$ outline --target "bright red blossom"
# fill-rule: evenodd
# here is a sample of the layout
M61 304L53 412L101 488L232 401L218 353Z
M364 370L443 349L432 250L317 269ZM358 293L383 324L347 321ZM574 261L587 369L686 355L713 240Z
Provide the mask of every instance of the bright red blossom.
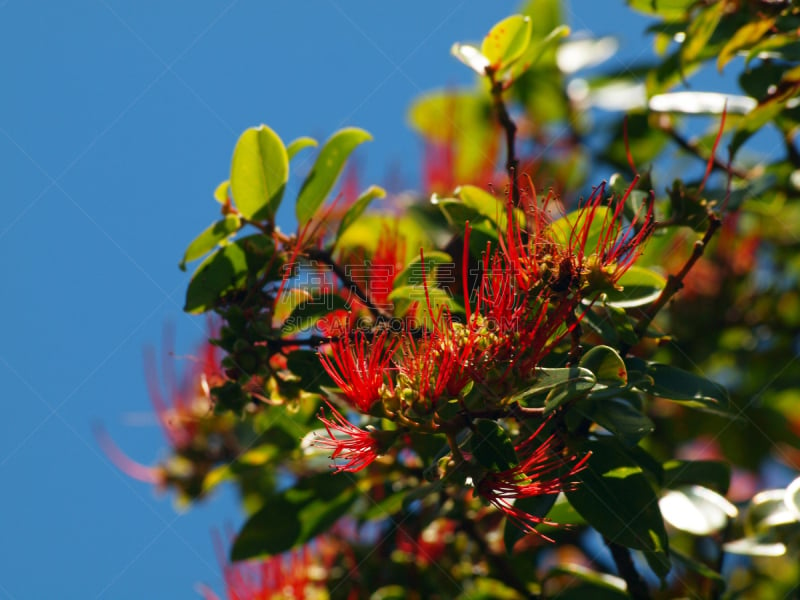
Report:
M389 368L398 341L394 338L390 338L387 331L380 332L370 342L366 333L360 330L353 331L348 323L347 332L331 344L331 355L320 353L320 358L322 365L353 406L366 414L380 398L382 390L388 379Z
M514 502L520 499L557 494L570 486L572 477L584 468L589 455L579 458L575 455L564 454L560 441L554 433L542 441L537 439L548 422L545 422L527 439L515 448L519 457L519 464L507 470L490 472L477 484L477 492L526 532L533 532L551 541L536 530L536 526L547 521L544 518L530 514L515 506Z
M372 431L360 429L351 423L329 403L327 404L332 414L332 419L326 418L323 410L318 417L324 425L329 438L315 437L313 444L317 447L333 451L330 457L334 460L335 472L357 472L369 465L377 458L380 452L380 444ZM337 459L345 461L336 463Z

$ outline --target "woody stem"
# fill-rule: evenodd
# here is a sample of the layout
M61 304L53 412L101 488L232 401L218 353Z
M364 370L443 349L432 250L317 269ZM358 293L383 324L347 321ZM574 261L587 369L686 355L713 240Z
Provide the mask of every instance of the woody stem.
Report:
M510 181L512 205L516 207L520 206L520 194L518 174L519 162L516 156L515 149L515 141L517 130L517 126L511 118L502 97L503 88L502 83L494 81L494 73L489 73L492 83L491 93L499 124L504 128L506 140L506 170Z

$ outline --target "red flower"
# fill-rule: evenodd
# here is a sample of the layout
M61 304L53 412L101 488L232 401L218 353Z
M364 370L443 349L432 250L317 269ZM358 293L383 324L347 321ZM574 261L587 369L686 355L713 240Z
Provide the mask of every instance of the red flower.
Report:
M315 438L313 444L318 447L332 451L331 457L334 461L335 471L337 473L345 471L356 472L364 468L373 462L381 452L381 445L373 431L360 429L351 423L329 403L327 404L332 413L332 419L326 418L322 410L317 418L324 424L329 438ZM337 459L347 461L343 463L336 463Z
M588 454L579 459L576 455L564 455L560 442L555 434L551 435L543 441L536 440L547 423L546 421L526 440L515 448L519 457L519 465L504 471L494 471L487 474L477 485L477 492L526 532L533 532L551 541L534 529L537 525L547 522L545 518L530 514L515 506L514 501L525 498L557 494L570 485L570 480L575 474L583 469L588 458Z
M304 600L316 593L322 593L324 581L320 581L320 576L325 567L314 545L306 545L293 551L256 561L250 561L231 564L224 560L224 552L219 536L215 535L215 543L222 567L228 600L270 600L274 598L285 600ZM205 600L220 600L219 596L203 585L201 589Z
M362 330L353 331L348 323L347 333L331 344L332 348L331 355L320 353L320 359L324 368L344 394L352 406L367 414L375 403L380 399L382 390L386 384L393 354L397 346L397 338L390 338L386 330L379 333L370 343Z

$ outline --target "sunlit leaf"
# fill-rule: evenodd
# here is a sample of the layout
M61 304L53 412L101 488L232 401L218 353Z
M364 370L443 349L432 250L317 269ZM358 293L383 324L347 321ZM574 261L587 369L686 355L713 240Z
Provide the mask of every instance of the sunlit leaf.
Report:
M722 546L725 552L750 556L765 557L777 557L785 555L787 550L786 546L782 543L763 543L756 539L752 538L744 538L726 543Z
M217 246L221 242L226 239L239 230L241 223L238 216L231 214L213 224L196 237L187 248L183 258L179 266L181 270L185 270L187 263L200 258Z
M618 308L631 308L645 305L657 300L666 284L666 279L658 273L646 268L635 265L627 269L617 283L622 289L609 289L605 291L606 297L606 304Z
M315 215L318 208L322 205L341 173L347 160L356 147L364 142L371 140L372 136L364 130L356 128L346 128L338 131L325 142L310 172L303 183L297 199L296 214L299 226L303 225Z
M481 54L487 58L492 69L497 70L510 66L525 53L529 43L532 29L531 20L528 16L514 15L503 20L494 25L483 41L481 47Z
M346 230L360 217L372 201L378 198L385 198L386 192L383 188L373 185L363 192L349 208L341 220L335 239L338 241Z
M604 62L610 58L617 52L619 44L616 38L611 36L606 36L598 38L570 39L562 43L558 48L556 56L557 65L562 72L570 74L582 69L590 68Z
M580 361L580 366L593 372L599 383L611 386L624 386L627 382L627 372L624 361L617 352L613 348L606 346L597 346L587 351L582 357Z
M739 51L747 48L755 44L767 33L772 29L775 24L775 18L765 18L763 17L747 23L737 30L735 34L731 37L719 53L717 60L717 67L721 72L724 67L735 55Z
M719 2L705 7L692 19L686 32L686 40L681 48L681 58L684 63L693 62L704 49L714 32L721 19L726 6L725 2Z
M697 485L690 485L667 491L658 502L664 519L675 528L700 536L707 535L725 529L730 519L734 519L738 513L737 508L723 497L710 489Z
M318 146L318 142L314 139L309 137L301 137L291 141L287 147L287 154L290 161L302 150L306 148Z
M281 139L274 131L265 125L248 129L240 136L234 150L231 167L230 187L235 205L243 217L257 219L270 219L274 217L280 203L288 178L288 155Z
M746 114L757 106L757 100L748 96L710 92L681 91L654 95L647 104L651 110L657 112L673 112L687 114L722 114L724 110L729 114Z

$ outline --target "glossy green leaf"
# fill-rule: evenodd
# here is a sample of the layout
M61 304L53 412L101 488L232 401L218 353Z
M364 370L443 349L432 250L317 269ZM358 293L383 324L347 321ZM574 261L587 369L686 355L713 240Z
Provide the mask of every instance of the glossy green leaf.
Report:
M641 382L636 386L641 390L663 398L700 408L707 408L717 410L726 410L729 402L727 391L722 386L705 378L672 366L658 363L652 363L644 366L644 372L649 379ZM629 372L633 370L641 370L643 361L629 358L626 362Z
M474 422L474 430L470 442L470 447L474 457L485 468L494 471L505 471L517 465L518 459L512 442L504 428L494 421L487 419L479 419Z
M787 486L784 497L784 502L786 506L794 515L797 520L800 521L800 477L798 477Z
M449 269L454 264L453 259L449 254L439 251L429 251L424 253L424 268L423 265L423 256L418 256L408 262L406 266L401 272L396 275L393 284L396 289L405 286L422 286L425 281L429 287L434 287L436 282L436 271L438 266L443 265ZM449 274L453 276L452 267Z
M617 351L608 346L596 346L585 353L580 360L580 366L591 371L595 376L598 383L610 386L623 386L627 384L627 371L623 360Z
M681 59L684 64L694 61L705 48L721 19L726 6L724 2L720 2L704 7L700 12L693 17L686 32L686 39L681 48Z
M674 488L692 484L703 485L721 494L725 494L728 490L730 483L730 465L723 461L701 460L691 461L671 460L663 463L663 485L667 488Z
M592 570L581 565L574 564L558 565L549 571L546 578L568 575L576 580L557 593L557 598L569 600L582 600L586 599L599 600L630 600L624 580L616 576Z
M248 275L257 273L272 255L274 248L272 241L264 236L256 234L238 240L225 246L209 256L202 262L193 275L187 291L184 310L193 313L202 313L213 307L217 300L226 293L239 287L244 283Z
M338 241L347 229L361 216L372 201L378 198L385 198L386 192L383 188L373 185L361 194L354 203L350 206L345 214L342 218L337 232L334 244Z
M219 203L224 204L228 201L229 197L230 189L230 181L226 180L218 185L214 192L214 197Z
M587 252L593 251L597 246L605 225L611 218L610 209L606 206L601 206L593 211L580 209L573 211L551 223L547 230L554 242L565 246L569 245L574 233L575 235L588 225L588 231L585 248Z
M530 18L522 15L514 15L501 21L494 25L482 42L481 49L481 54L487 58L492 69L496 71L510 66L524 54L530 42L532 27Z
M696 0L627 0L627 4L633 9L645 13L660 17L667 20L676 20L687 15L692 6L696 5Z
M326 473L321 475L302 480L295 486L278 495L267 498L261 508L247 520L235 540L231 552L231 560L236 561L278 554L305 543L330 528L350 507L358 496L351 479L346 477L335 477Z
M300 137L289 143L287 147L287 155L290 162L301 150L311 147L318 147L318 141L310 137Z
M587 441L583 449L592 453L586 468L575 476L576 485L565 492L571 505L599 532L612 541L631 548L665 554L668 550L668 540L654 491L640 466L610 440Z
M758 557L779 557L785 555L787 551L787 547L783 543L763 542L755 538L743 538L723 544L723 550L728 553L735 554Z
M664 520L677 529L699 536L709 535L722 530L728 525L730 519L734 519L738 513L736 507L719 494L705 487L697 485L689 485L667 491L658 502Z
M742 50L754 45L761 40L761 38L771 30L775 24L775 18L761 18L747 23L737 30L735 34L729 39L720 52L717 59L717 66L720 73L726 64L735 56L738 51Z
M535 407L543 407L548 394L559 393L563 390L570 390L580 394L588 393L596 383L596 379L593 373L586 369L578 367L571 367L567 368L540 368L536 370L536 380L524 390L512 396L511 400L524 406Z
M195 238L186 249L184 256L179 266L181 270L185 271L187 263L200 258L213 249L221 242L226 239L239 230L241 226L241 221L237 215L230 214L210 226Z
M537 67L542 66L547 70L557 59L556 50L563 39L570 35L570 28L565 25L556 25L545 37L531 40L525 53L511 65L504 76L505 81L516 81L527 72L535 73ZM536 14L530 22L534 23L540 20L540 15Z
M582 414L619 438L622 443L628 446L634 446L644 437L654 430L654 424L648 417L630 403L618 398L590 399L588 401L577 406Z
M310 172L303 183L297 199L296 212L298 223L301 227L314 216L327 197L341 173L348 158L357 146L372 139L371 135L362 129L354 128L345 128L337 132L326 141L319 154Z
M230 187L235 206L244 217L257 220L274 218L283 195L289 172L287 152L280 137L271 129L264 124L258 127L247 129L240 137L235 147L231 166Z
M606 304L619 308L632 308L649 304L658 298L666 284L666 279L661 275L647 268L634 265L627 270L617 282L622 290L611 289L605 290L606 298Z

